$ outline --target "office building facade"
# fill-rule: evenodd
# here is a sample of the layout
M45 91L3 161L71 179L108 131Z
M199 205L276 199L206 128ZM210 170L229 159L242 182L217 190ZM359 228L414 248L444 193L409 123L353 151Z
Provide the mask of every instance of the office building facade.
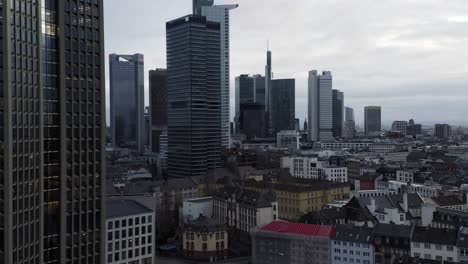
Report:
M230 133L229 129L230 123L230 11L238 7L238 4L228 5L214 5L214 2L209 0L193 0L193 14L206 17L207 21L216 22L220 24L220 41L221 63L221 107L222 111L221 116L221 128L222 146L228 148L230 144Z
M0 1L0 40L2 44L0 66L2 73L0 84L0 189L0 263L18 264L27 263L57 264L62 263L103 263L104 211L103 197L104 191L105 102L103 28L103 1L77 1L25 0L25 1Z
M201 176L220 166L221 146L221 74L220 27L219 23L208 21L203 17L190 15L166 23L167 44L168 104L168 175L174 177L180 177Z
M344 114L344 93L338 90L332 90L332 104L333 108L332 113L332 119L333 125L332 129L333 137L336 138L340 138L343 136Z
M111 145L114 147L128 147L136 150L141 153L145 151L144 144L144 58L142 54L126 55L111 54L109 57L110 101Z
M447 124L435 124L434 129L434 133L435 137L436 137L440 139L447 138L451 136L451 126Z
M150 116L151 128L150 142L151 152L160 152L160 138L163 131L167 129L167 69L157 69L155 70L149 70L149 75Z
M395 132L400 133L404 135L406 135L408 126L408 122L406 121L394 121L392 124L392 129L391 127L392 132Z
M270 131L274 131L275 134L283 130L295 130L295 79L277 79L271 81L272 86L270 91L271 103L270 112L271 119L270 126Z
M381 130L381 107L379 106L366 106L364 109L364 118L365 134L368 136L377 136L380 134Z
M265 77L260 75L255 75L253 76L254 94L254 102L261 104L264 106L265 106Z
M239 133L244 134L247 140L255 138L261 138L265 137L265 130L266 126L265 117L265 112L264 105L257 103L245 103L240 106L241 110L240 109L239 126Z
M354 109L349 107L345 107L345 113L344 132L344 137L349 138L354 138L356 135L355 120L354 113Z
M241 105L247 103L253 103L255 98L254 89L254 81L252 77L246 74L243 74L235 78L235 115L236 127L240 130L240 125Z
M319 76L316 70L309 71L308 88L308 97L309 141L324 141L333 139L333 135L332 131L333 125L333 114L332 91L332 77L331 72L325 71Z

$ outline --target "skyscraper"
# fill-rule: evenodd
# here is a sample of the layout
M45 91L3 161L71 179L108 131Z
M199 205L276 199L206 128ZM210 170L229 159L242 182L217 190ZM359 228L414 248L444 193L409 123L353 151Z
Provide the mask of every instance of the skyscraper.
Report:
M240 117L240 113L241 105L245 103L253 103L255 100L254 82L254 78L246 74L243 74L235 78L235 118L236 122L238 121Z
M332 77L331 72L325 71L320 75L318 75L316 70L309 71L308 88L309 95L308 96L309 140L314 141L324 141L333 139L332 126L333 128L333 115L332 92Z
M150 143L152 152L159 152L160 148L160 137L164 130L167 130L167 92L167 73L166 69L158 69L154 70L149 70L149 82L150 108L151 132Z
M36 263L58 264L85 263L104 263L104 227L105 213L103 199L104 194L105 142L105 102L103 28L103 1L81 1L24 0L20 1L0 1L0 40L2 44L0 66L2 73L0 86L0 263L11 264Z
M144 152L144 61L143 54L125 55L111 54L109 58L110 78L110 112L111 134L111 143L113 147L127 147L132 148L141 153Z
M222 111L221 115L222 145L227 148L230 143L230 135L229 131L230 121L230 17L229 12L239 6L237 4L229 5L214 5L214 0L193 0L193 14L206 17L207 21L216 22L220 24L220 40L221 62L221 107Z
M239 127L239 132L245 135L247 139L251 139L256 137L260 138L265 137L265 114L264 105L257 103L251 102L249 103L245 103L241 104L240 108Z
M272 128L272 114L271 103L272 97L271 99L272 79L272 55L271 51L267 50L267 62L265 68L265 101L266 125L268 134L272 135L275 133L274 132Z
M344 93L338 90L333 89L332 94L332 99L333 111L332 118L333 126L332 130L334 139L335 138L340 138L343 136L344 112Z
M271 127L271 131L273 131L273 135L283 130L295 130L295 79L277 79L271 81L272 86L270 91L271 105L271 116L272 118L270 123Z
M260 75L255 75L253 76L254 96L254 101L264 106L265 106L265 77L264 77Z
M354 109L349 107L346 107L345 110L345 120L344 127L345 131L344 136L347 138L354 138L356 134L355 124Z
M364 110L364 118L365 134L369 136L376 136L380 134L381 130L381 107L379 106L366 106Z
M221 158L221 74L220 23L207 21L205 17L189 15L166 23L167 45L167 71L168 77L167 81L168 95L168 175L174 177L201 176L220 166Z
M451 126L447 124L435 124L434 129L434 136L440 139L442 139L447 138L451 136Z

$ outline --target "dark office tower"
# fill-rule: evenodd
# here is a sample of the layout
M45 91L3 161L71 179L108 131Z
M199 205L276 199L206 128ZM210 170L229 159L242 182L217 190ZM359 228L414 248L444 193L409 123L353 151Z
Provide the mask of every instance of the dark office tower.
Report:
M239 127L240 133L244 134L247 139L260 138L265 137L265 114L264 105L262 104L251 102L241 104L240 109Z
M304 123L303 127L304 125L304 131L308 131L308 124L307 119L305 119Z
M271 51L267 50L267 63L265 67L265 104L266 120L267 130L268 134L272 135L274 134L274 130L272 126L272 105L271 107L272 99L271 93L272 85L272 55Z
M103 30L103 1L41 0L16 0L12 1L0 1L0 39L1 43L0 114L0 263L11 264L42 263L49 264L104 263L104 233L103 226L104 204L102 199L104 192L105 100Z
M240 127L239 123L241 112L240 112L242 104L254 102L255 97L254 88L254 79L250 76L246 74L243 74L235 78L235 115L236 127Z
M277 79L272 81L271 98L271 117L272 115L271 129L274 135L282 130L295 130L295 79Z
M333 108L332 119L333 125L332 129L333 137L336 138L341 138L343 135L344 113L344 93L338 90L333 90L332 93L332 104Z
M254 101L264 106L265 106L265 77L264 77L260 75L254 75L253 77L254 97Z
M345 107L345 113L344 132L344 137L347 138L354 138L356 134L355 124L354 109L349 107Z
M209 171L220 166L221 146L221 113L220 28L219 23L207 21L205 17L189 15L166 23L167 43L168 101L168 172L171 177L184 177L205 175Z
M434 134L436 138L442 139L447 138L451 136L451 126L447 124L435 124L434 129Z
M214 4L214 0L193 0L193 15L202 16L202 7L207 6L211 6Z
M134 149L141 153L144 152L144 66L144 58L142 54L126 55L111 54L109 58L110 80L110 107L111 145L114 147L126 147Z
M160 137L164 130L167 129L167 73L166 69L158 69L154 70L149 70L149 83L150 109L151 131L150 144L152 152L159 152L160 146Z
M381 107L379 106L366 106L364 110L365 134L369 136L376 136L380 134L381 130Z

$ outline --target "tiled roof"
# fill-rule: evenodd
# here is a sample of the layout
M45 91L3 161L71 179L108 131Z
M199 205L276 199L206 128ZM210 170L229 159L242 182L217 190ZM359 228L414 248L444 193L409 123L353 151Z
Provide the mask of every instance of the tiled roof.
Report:
M266 231L271 232L291 234L296 235L300 235L316 237L325 237L330 238L333 234L334 230L334 226L316 225L298 223L294 223L275 221L262 227L259 231Z

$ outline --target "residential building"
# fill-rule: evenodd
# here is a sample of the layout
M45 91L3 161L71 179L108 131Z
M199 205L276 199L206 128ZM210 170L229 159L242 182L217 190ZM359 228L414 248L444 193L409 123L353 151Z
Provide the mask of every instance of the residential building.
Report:
M434 131L434 136L440 139L442 139L447 138L451 136L451 126L447 124L435 124Z
M242 188L225 187L216 192L213 198L213 219L225 224L230 227L241 231L248 237L255 227L267 224L278 219L278 202L274 192L268 192L262 193Z
M381 107L379 106L366 106L364 109L364 120L365 134L368 136L376 136L380 134L381 130Z
M320 142L315 142L314 144L314 148L316 148L328 150L364 150L370 147L372 143L368 142L360 142L358 141L354 142L349 142L329 141L322 141Z
M129 147L134 149L141 153L144 153L144 133L145 129L144 122L144 56L141 54L128 55L110 54L109 60L110 100L110 115L111 137L111 143L113 147Z
M333 89L332 92L332 124L333 122L332 129L333 137L336 138L342 138L343 136L344 114L344 93L338 90Z
M199 216L198 218L184 224L183 228L182 239L183 251L184 257L192 259L208 261L212 262L218 260L222 260L227 258L229 252L228 247L228 237L227 226L221 222L209 218L205 216Z
M346 264L350 263L373 264L374 262L374 245L373 229L368 227L360 227L349 225L337 225L331 238L331 260L333 264Z
M160 153L160 138L165 129L167 132L167 111L168 107L167 102L167 92L168 94L167 85L167 69L157 69L155 70L149 70L149 86L151 125L151 134L150 141L151 151Z
M220 57L221 83L221 141L223 147L228 148L230 144L230 130L229 132L230 124L230 11L238 7L238 4L224 5L214 5L213 0L193 0L193 15L206 17L207 21L219 23L219 44L221 56Z
M411 257L420 258L426 260L434 260L443 262L444 261L458 263L458 251L457 244L458 230L451 230L416 226L412 232L411 241Z
M391 131L393 132L397 132L402 134L405 135L407 134L407 130L409 125L407 121L394 121L392 124Z
M221 165L222 140L221 131L221 89L221 74L220 27L219 23L208 21L203 17L189 15L166 23L167 45L168 100L168 176L173 177L201 176Z
M460 197L456 195L442 195L431 197L426 202L431 203L441 208L451 209L461 211L468 211L468 202L467 198L468 194L465 194L465 197Z
M283 130L294 130L295 126L295 79L276 79L271 81L270 97L271 107L270 105L271 114L271 130L273 133L273 135Z
M410 170L397 170L396 175L396 180L399 181L409 183L413 183L414 181L414 171Z
M277 218L292 221L297 221L304 215L310 212L319 210L325 207L330 203L337 200L343 200L349 198L350 190L350 186L346 183L307 179L304 179L292 177L286 177L275 182L271 182L266 180L260 181L244 181L243 183L245 188L263 193L272 191L275 192L278 202L279 213Z
M252 260L253 264L290 263L304 264L308 263L321 264L335 263L330 258L330 240L334 231L334 227L330 226L313 225L275 221L260 228L252 233Z
M459 230L457 242L456 247L458 250L458 261L461 263L468 263L468 228L464 227Z
M400 181L386 180L376 180L376 190L395 191L398 193L403 193L405 189L410 193L418 193L421 197L428 198L438 196L438 192L442 190L442 186L438 184L427 184L409 183Z
M349 107L345 107L345 112L344 131L344 137L350 139L355 137L356 135L355 120L354 113L354 109Z
M300 149L299 140L300 142L300 134L298 131L294 130L282 130L277 133L277 148L287 148L291 150L296 150Z
M332 131L333 125L333 115L332 92L332 76L330 71L325 71L319 76L316 70L309 71L308 88L308 99L309 141L324 141L333 139L333 135Z
M287 157L282 157L281 164L282 168L287 168L293 177L303 178L310 179L315 179L340 182L347 182L347 168L338 166L330 165L326 162L318 161L316 157L304 156L291 156Z
M0 84L0 263L84 263L104 263L105 207L104 201L105 147L106 126L103 17L103 1L48 1L0 1L0 57L1 78ZM71 19L71 12L76 20Z
M384 224L380 223L375 226L374 231L375 262L377 264L391 264L395 263L394 261L400 258L406 258L411 256L411 241L413 226L392 224Z
M107 206L106 217L106 254L106 263L131 263L152 264L154 261L155 243L155 229L153 223L155 216L154 212L136 201L117 198L108 198L106 201Z
M266 130L265 109L264 105L254 102L249 103L245 103L240 105L240 113L238 125L239 131L237 132L244 134L246 139L248 140L256 138L264 138L266 135Z

